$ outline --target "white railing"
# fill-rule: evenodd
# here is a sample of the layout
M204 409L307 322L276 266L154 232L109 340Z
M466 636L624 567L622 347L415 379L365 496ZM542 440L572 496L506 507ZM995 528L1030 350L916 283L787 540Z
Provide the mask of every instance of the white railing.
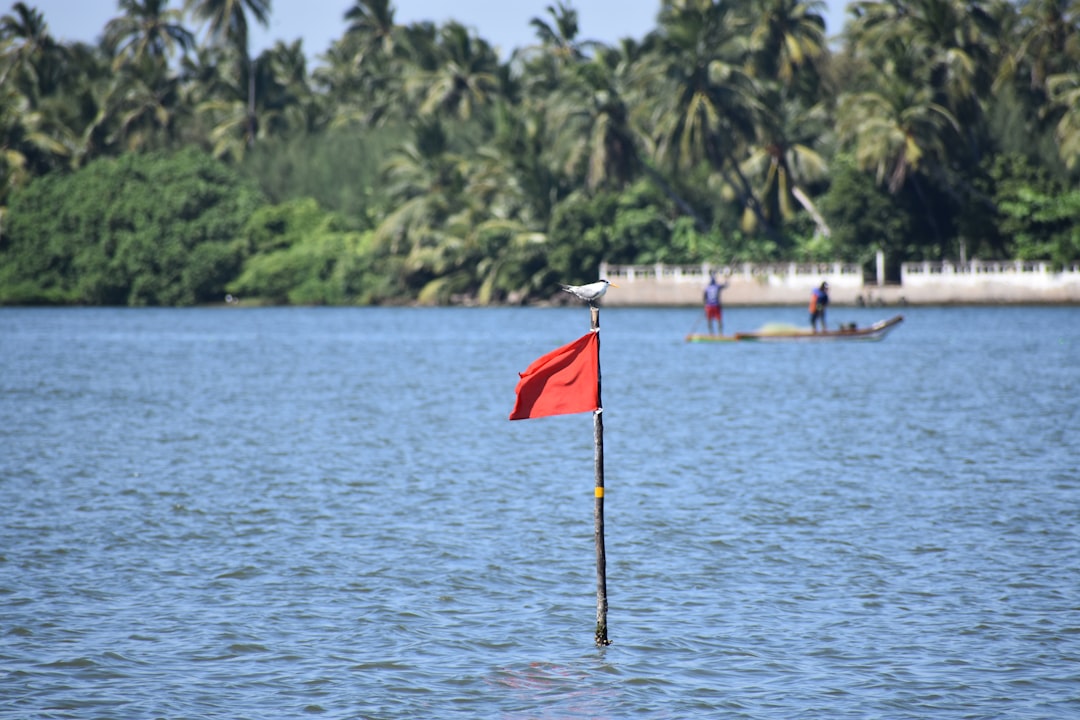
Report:
M620 282L633 282L637 280L700 284L713 272L719 277L736 277L761 280L772 278L793 282L826 279L831 283L849 284L853 281L863 283L863 269L859 264L845 263L745 263L726 265L668 265L664 264L644 265L611 265L602 262L599 276ZM1080 275L1080 263L1075 263L1061 271L1055 271L1050 263L1043 261L990 261L972 260L964 263L947 261L903 263L901 267L901 285L905 277L914 280L940 277L1001 278L1021 276L1030 277L1058 275L1075 276Z
M796 304L804 302L811 288L828 281L832 300L838 303L888 302L933 304L966 303L1019 303L1042 302L1080 303L1080 263L1073 263L1063 271L1057 271L1048 263L1040 261L992 261L903 263L901 270L900 285L882 283L884 261L879 257L877 279L865 278L861 265L840 263L792 263L709 265L601 265L600 277L610 279L623 289L611 298L611 304L697 304L711 272L728 283L723 297L728 304Z
M792 282L827 279L831 283L839 282L849 285L853 280L862 285L863 271L861 265L848 263L777 263L765 264L745 263L729 265L714 265L706 264L690 266L657 264L653 265L611 265L602 262L599 276L617 282L629 283L638 280L701 284L713 273L720 277L741 277L746 279L765 280L769 278L780 278Z
M1072 281L1080 278L1080 264L1075 263L1061 271L1056 271L1050 263L1043 261L988 261L972 260L964 263L947 261L927 262L910 262L901 264L901 284L920 283L931 281L961 281L992 280L1006 282L1018 282L1026 284L1040 284L1051 279L1064 279Z
M1044 261L985 261L973 260L966 263L956 263L948 261L930 262L911 262L902 264L902 272L911 275L1002 275L1033 274L1044 275L1056 273L1051 264ZM1080 274L1080 263L1075 263L1059 271L1068 274Z

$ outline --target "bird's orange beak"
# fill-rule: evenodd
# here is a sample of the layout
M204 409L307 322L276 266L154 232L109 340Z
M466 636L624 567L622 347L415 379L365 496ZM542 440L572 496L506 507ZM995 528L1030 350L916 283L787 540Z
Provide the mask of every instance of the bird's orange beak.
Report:
M610 283L608 284L612 287L618 288L619 286L613 283L608 282Z

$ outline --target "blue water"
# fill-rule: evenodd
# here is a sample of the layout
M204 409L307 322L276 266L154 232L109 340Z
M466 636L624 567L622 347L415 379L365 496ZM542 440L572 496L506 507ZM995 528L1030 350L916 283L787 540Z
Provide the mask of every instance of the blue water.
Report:
M681 338L698 323L695 310L605 309L601 316L610 648L596 648L592 417L585 414L508 423L517 373L542 354L588 331L586 309L214 309L0 309L0 718L779 718L1080 718L1080 308L904 308L906 321L883 342L817 345L685 344ZM728 309L726 330L752 330L769 321L804 323L802 308ZM829 320L870 323L891 310L835 308Z

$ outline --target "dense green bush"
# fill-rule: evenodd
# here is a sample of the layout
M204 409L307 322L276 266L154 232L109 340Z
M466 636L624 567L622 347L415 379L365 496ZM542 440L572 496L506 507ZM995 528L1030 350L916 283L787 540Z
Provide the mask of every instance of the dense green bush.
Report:
M1042 167L1036 167L1020 156L1004 156L996 159L989 173L994 181L994 198L998 211L1000 232L1007 238L1007 257L1030 260L1048 260L1058 268L1071 265L1080 255L1080 191L1065 187Z
M226 289L237 297L281 304L347 304L365 296L365 270L371 263L364 255L370 243L371 232L362 233L349 230L340 216L324 211L313 198L305 198L274 206L267 206L255 212L244 229L243 240L247 258L241 273Z
M63 43L50 36L42 13L16 2L0 37L0 303L186 304L217 300L227 287L266 302L431 303L518 303L559 295L557 282L592 281L601 263L859 262L872 269L876 250L884 251L890 280L905 260L1026 258L1063 265L1080 260L1080 102L1080 15L1047 13L1039 3L869 1L827 38L823 18L811 4L788 3L764 13L759 2L667 2L646 34L611 45L584 40L575 10L561 2L533 21L536 43L502 53L456 22L383 23L374 34L349 26L311 65L312 49L281 41L253 56L233 31L246 25L241 2L227 37L188 38L176 16L165 30L176 42L137 42L144 3L123 2L105 44ZM239 176L200 156L145 156L195 147L223 159ZM286 205L242 231L253 210L266 203Z
M101 159L74 173L46 175L12 197L0 257L0 303L183 306L222 298L226 282L236 274L246 249L239 241L240 231L249 216L264 202L257 190L219 162L199 152L187 151L174 155L125 155L116 159Z
M812 248L815 259L830 258L865 264L871 262L878 249L884 250L890 262L890 273L895 280L899 278L899 262L909 259L908 245L912 238L911 216L899 207L897 198L871 182L867 176L856 168L854 159L849 156L841 156L834 161L831 186L818 204L831 230L831 237L826 239L818 238Z
M683 259L671 251L672 226L670 205L648 182L640 182L622 192L602 192L592 196L582 193L575 193L555 207L548 234L549 252L548 262L554 275L569 282L586 282L595 278L595 270L603 260L613 263L649 263L661 261L679 262Z

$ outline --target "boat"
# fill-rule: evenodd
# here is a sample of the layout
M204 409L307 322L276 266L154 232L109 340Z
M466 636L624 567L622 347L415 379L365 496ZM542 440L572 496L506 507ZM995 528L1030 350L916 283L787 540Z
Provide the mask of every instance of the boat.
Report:
M854 323L841 325L839 329L814 332L809 329L804 329L787 326L766 327L758 331L736 333L730 336L702 334L691 334L686 336L686 342L740 342L744 341L763 342L817 342L840 341L880 341L894 328L903 321L903 315L898 315L859 329Z

